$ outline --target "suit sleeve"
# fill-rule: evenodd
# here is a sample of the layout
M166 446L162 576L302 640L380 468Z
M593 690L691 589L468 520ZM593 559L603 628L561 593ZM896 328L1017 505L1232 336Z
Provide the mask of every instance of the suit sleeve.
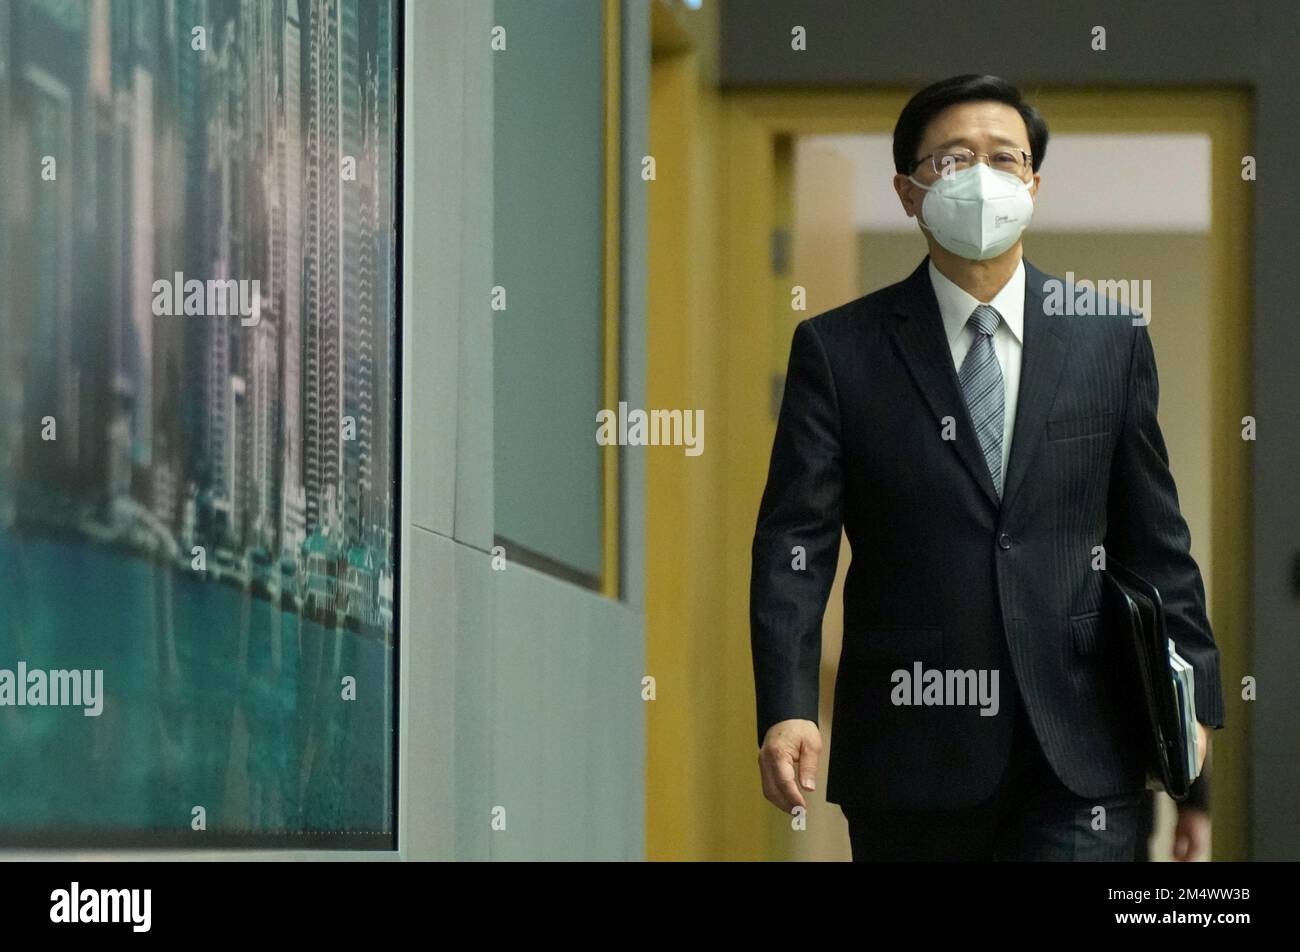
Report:
M754 667L759 746L771 725L790 718L817 721L822 617L836 571L841 533L842 465L839 406L829 363L817 329L806 320L796 326L765 489L762 496L753 543L750 600L751 644Z
M1156 586L1164 603L1168 632L1178 651L1194 668L1196 717L1204 726L1218 728L1225 725L1219 654L1206 614L1204 587L1199 568L1190 553L1190 531L1180 511L1174 479L1170 471L1166 446L1157 420L1158 382L1154 351L1145 325L1135 327L1130 363L1127 405L1115 452L1108 498L1108 527L1104 550Z

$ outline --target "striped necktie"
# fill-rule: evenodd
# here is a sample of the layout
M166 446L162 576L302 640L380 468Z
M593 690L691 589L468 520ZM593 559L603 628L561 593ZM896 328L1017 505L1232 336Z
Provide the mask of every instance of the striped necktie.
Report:
M1004 389L1002 372L993 346L993 335L1002 319L996 308L981 303L967 320L976 332L975 339L963 361L959 374L959 379L976 432L991 476L999 498L1002 492L1002 450L1004 423Z

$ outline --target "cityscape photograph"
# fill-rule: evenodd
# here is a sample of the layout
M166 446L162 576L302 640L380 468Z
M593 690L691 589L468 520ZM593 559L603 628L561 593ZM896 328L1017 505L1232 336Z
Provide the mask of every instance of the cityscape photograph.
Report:
M386 848L393 833L396 284L396 17L392 0L11 0L0 9L0 386L0 668L103 670L103 713L0 705L0 755L7 793L0 800L0 844L186 846L285 844L323 848Z

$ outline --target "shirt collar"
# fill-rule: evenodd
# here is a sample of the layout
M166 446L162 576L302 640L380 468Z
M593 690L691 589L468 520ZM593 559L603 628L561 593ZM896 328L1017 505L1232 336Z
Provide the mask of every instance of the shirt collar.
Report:
M975 308L982 303L941 273L930 259L929 272L938 303L947 339L950 345L962 331ZM1026 278L1023 255L1015 270L1004 285L988 303L999 312L1005 324L1019 342L1023 345L1023 324Z

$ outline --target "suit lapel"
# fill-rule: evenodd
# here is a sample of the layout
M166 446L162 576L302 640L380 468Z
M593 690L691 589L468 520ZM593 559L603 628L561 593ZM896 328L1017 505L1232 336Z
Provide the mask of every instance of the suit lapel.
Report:
M957 454L991 503L997 508L998 498L960 387L936 298L928 271L928 256L909 278L896 310L899 320L895 323L892 340L934 416L934 425L942 430L944 417L952 417L956 422L956 439L951 442Z
M1068 350L1068 325L1061 317L1045 314L1043 286L1048 277L1026 261L1026 296L1024 312L1024 335L1017 411L1003 494L1003 506L1009 509L1043 440L1047 417L1056 395Z
M1042 441L1047 416L1058 386L1067 350L1067 334L1060 319L1044 313L1043 274L1025 260L1026 282L1021 373L1015 424L1002 499L999 503L959 382L928 270L928 256L907 280L895 310L897 318L891 338L934 417L934 425L941 427L944 416L956 419L956 439L952 442L955 452L995 509L1010 506Z

